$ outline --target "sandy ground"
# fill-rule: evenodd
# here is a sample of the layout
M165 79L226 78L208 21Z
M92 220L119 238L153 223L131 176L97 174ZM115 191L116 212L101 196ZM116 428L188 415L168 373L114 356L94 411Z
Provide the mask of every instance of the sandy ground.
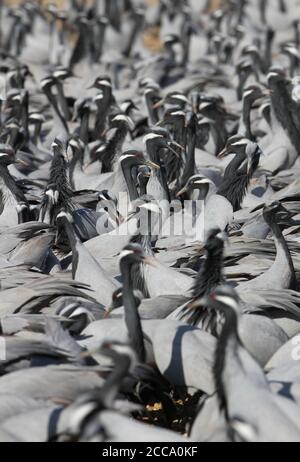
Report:
M152 52L156 52L160 51L161 47L160 39L159 34L159 28L155 27L150 27L145 31L144 36L144 43L146 47ZM44 4L54 3L58 6L63 7L67 2L67 0L42 0ZM222 0L210 0L209 12L216 10L220 5ZM13 5L17 5L22 0L5 0L5 3ZM150 4L156 4L160 0L145 0ZM89 1L90 0L86 0L88 4Z

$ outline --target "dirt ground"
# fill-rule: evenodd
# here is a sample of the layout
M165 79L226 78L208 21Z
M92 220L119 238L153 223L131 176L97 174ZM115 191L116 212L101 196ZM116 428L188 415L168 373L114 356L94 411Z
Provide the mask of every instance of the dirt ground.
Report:
M216 10L219 6L221 2L221 0L211 0L210 3L210 10L212 11ZM55 3L62 6L65 2L67 0L51 0L51 3ZM17 4L21 1L19 0L6 0L6 3L13 4ZM150 4L154 4L158 2L160 0L148 0L146 1ZM49 0L45 0L44 3L49 3Z

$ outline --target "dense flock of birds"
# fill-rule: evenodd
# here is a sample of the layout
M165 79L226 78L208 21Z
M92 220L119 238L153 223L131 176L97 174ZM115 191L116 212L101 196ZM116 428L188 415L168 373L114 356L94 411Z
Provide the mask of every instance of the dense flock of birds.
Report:
M224 0L216 11L208 1L164 0L155 3L137 0L66 1L64 6L30 0L14 6L0 1L0 407L0 441L224 442L300 441L300 1L286 0Z

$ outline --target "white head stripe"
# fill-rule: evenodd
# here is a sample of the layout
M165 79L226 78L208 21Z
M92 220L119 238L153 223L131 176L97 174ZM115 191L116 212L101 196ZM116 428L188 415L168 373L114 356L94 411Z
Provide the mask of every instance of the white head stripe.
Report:
M241 140L240 140L234 143L232 143L232 146L239 146L248 144L248 140L244 139L243 139Z
M146 135L145 136L143 140L143 143L146 144L147 142L147 141L159 138L163 138L163 135L158 134L154 133L150 133Z
M200 179L202 180L197 180L193 183L198 184L213 184L211 180L207 179Z
M246 97L252 94L253 92L253 90L247 90L249 91L245 91L243 95L245 97Z
M116 116L111 120L113 121L118 120L122 120L128 122L128 117L125 115L121 114Z
M121 259L127 256L134 254L134 251L130 250L123 250L120 254L119 259Z
M109 81L105 80L101 80L97 82L98 84L103 86L112 87L111 83Z
M230 296L226 296L218 295L217 297L216 295L216 300L227 306L228 306L234 309L235 311L238 310L239 307L237 302L231 297Z
M267 79L270 79L271 77L275 77L279 75L275 72L271 72L267 75Z
M129 158L133 158L136 156L132 154L124 154L126 155L122 155L119 160L121 162L126 159Z

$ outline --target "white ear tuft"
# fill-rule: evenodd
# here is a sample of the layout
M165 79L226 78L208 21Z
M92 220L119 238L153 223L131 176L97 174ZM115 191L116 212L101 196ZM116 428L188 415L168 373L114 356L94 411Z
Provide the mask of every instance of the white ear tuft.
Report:
M225 305L229 307L230 307L236 311L238 311L239 307L238 303L232 297L228 296L217 295L215 298L216 300Z
M143 139L143 143L146 144L148 140L149 141L154 139L163 138L163 135L162 135L155 133L150 133L146 135L145 136Z
M130 250L124 250L120 253L119 258L120 261L121 259L126 257L127 256L134 254L134 251Z

